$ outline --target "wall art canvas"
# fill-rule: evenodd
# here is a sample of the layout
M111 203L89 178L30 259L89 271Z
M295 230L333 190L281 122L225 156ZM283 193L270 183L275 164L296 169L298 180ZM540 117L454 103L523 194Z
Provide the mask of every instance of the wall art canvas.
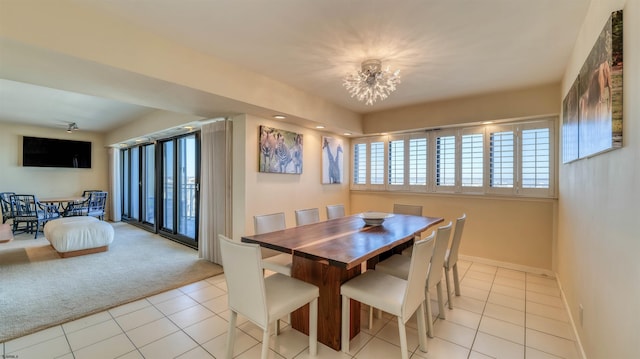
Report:
M344 165L343 144L343 140L330 137L322 136L322 184L338 184L343 183L343 171Z
M273 128L265 126L260 126L259 151L259 172L274 173L301 174L303 170L303 135L298 133Z
M623 124L622 119L623 45L623 23L622 10L612 13L604 27L581 69L578 76L563 102L563 162L566 163L581 158L589 157L606 151L622 147L622 138Z

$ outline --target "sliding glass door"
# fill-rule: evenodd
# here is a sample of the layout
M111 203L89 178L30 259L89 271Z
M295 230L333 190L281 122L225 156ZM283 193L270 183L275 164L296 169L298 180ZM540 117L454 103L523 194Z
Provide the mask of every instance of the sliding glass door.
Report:
M148 228L155 232L155 176L155 144L146 144L122 150L123 180L123 220L133 224Z
M199 133L193 133L181 137L160 141L161 145L162 170L161 174L162 202L162 210L161 223L159 223L159 233L170 237L191 246L197 247L199 215L199 160L200 156L199 149Z
M200 150L199 133L195 132L173 138L160 140L153 144L140 145L122 150L123 220L195 248L198 244L199 202Z

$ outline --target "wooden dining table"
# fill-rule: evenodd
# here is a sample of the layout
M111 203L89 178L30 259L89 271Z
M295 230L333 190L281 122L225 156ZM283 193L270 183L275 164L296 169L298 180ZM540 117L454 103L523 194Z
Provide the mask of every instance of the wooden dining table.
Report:
M416 236L444 220L440 217L427 217L395 214L378 226L367 226L358 215L349 216L257 235L243 236L242 242L261 244L261 246L293 255L292 276L319 287L320 293L318 308L318 341L336 350L341 350L341 306L340 285L361 273L362 263L366 262L368 268L372 268L380 257L405 248ZM308 335L308 304L291 314L291 326ZM360 303L352 300L350 319L350 338L356 336L360 329Z

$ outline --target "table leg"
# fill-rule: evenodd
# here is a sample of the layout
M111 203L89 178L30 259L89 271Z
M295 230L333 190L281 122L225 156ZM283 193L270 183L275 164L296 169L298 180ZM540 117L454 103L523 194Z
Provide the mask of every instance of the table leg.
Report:
M318 341L336 350L341 350L341 306L340 285L350 279L360 274L362 268L358 266L348 270L317 261L293 255L292 277L300 279L319 287L320 293L318 308ZM308 335L308 305L307 305L292 313L291 317L292 327ZM352 300L351 305L350 332L350 338L356 337L360 330L360 303Z

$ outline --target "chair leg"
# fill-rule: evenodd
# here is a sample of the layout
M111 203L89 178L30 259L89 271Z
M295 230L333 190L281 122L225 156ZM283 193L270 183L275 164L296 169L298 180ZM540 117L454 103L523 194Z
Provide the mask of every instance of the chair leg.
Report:
M457 263L453 265L453 276L455 291L456 296L460 296L460 287L458 271Z
M280 321L278 318L275 322L275 334L277 337L280 333Z
M426 311L427 311L426 315L427 323L427 333L430 338L434 337L433 321L432 316L432 311L429 291L427 288L425 295Z
M228 333L226 353L225 356L226 359L231 359L233 355L233 350L235 341L236 327L235 329L237 318L237 313L231 309L230 313L230 317Z
M349 334L350 322L350 298L342 294L342 311L341 316L342 314L341 327L341 351L345 353L349 352Z
M317 338L318 316L318 298L316 298L310 302L309 309L309 352L310 356L317 356Z
M441 281L436 284L437 295L438 299L439 313L439 318L444 319L446 319L446 313L444 307L444 303L442 289L442 281Z
M419 347L422 352L428 352L427 344L426 335L425 315L424 302L420 304L417 310L416 316L417 320L419 340Z
M400 316L397 317L398 322L399 336L400 337L401 355L402 359L407 359L409 358L408 354L408 350L406 333L406 329L405 324Z
M263 338L261 355L261 359L266 359L268 358L269 346L269 335L270 337L269 330L269 326L267 325L263 333Z
M444 271L445 273L446 284L447 298L448 305L449 309L453 309L453 307L451 297L451 291L449 275L449 268L445 267Z

